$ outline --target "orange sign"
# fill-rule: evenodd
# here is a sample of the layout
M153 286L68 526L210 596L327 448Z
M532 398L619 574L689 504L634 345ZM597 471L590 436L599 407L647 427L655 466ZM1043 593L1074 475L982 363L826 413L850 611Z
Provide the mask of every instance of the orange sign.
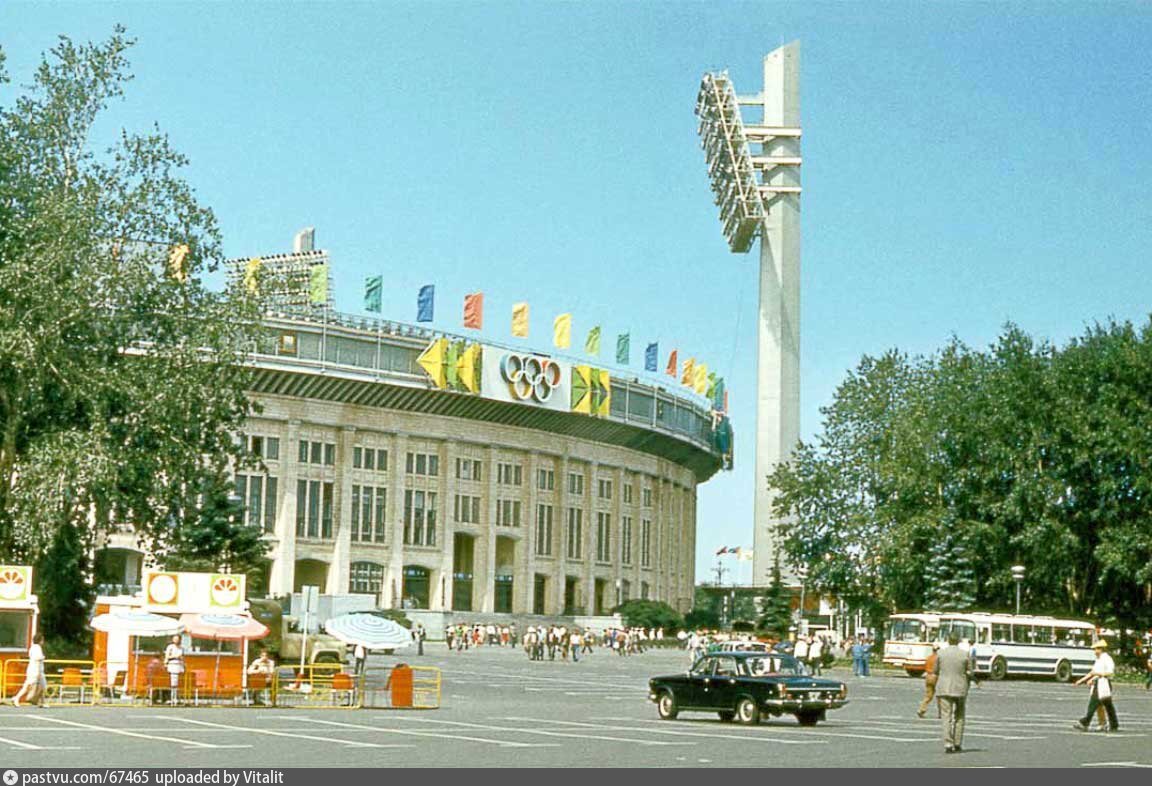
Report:
M204 613L242 610L246 587L246 577L242 574L198 573L186 572L149 571L144 574L144 609L155 612Z
M0 601L9 602L18 602L30 600L32 584L32 574L33 568L29 566L16 566L6 565L0 567Z

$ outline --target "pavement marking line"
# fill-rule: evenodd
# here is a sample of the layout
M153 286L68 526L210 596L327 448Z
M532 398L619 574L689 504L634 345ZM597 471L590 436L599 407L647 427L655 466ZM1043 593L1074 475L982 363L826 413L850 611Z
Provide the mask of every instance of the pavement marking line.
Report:
M42 746L26 743L14 740L8 738L0 737L0 741L18 748L28 750L43 750L46 749Z
M852 733L827 731L815 727L810 729L792 728L779 725L765 724L764 728L770 728L774 731L790 734L802 734L849 738L869 739L905 743L939 742L938 736L934 736L927 738L897 737ZM660 720L627 718L623 719L610 719L651 724L664 724L669 722ZM748 739L749 735L738 734L727 737L731 739Z
M519 717L498 717L499 720L530 722L568 726L595 728L626 731L636 731L635 727L630 727L535 718ZM712 738L731 740L737 738L733 736L703 732L686 731L671 729L654 729L649 732L648 730L639 730L646 733L680 736ZM783 740L765 737L742 736L738 738L787 745L829 744L827 740Z
M649 746L670 746L692 744L688 743L658 741L616 737L601 735L568 733L564 732L548 731L538 729L498 726L443 720L416 718L407 718L409 722L416 723L421 722L448 725L457 727L472 728L493 731L506 731L547 736L584 739L600 739L606 741L632 743Z
M206 743L178 738L135 732L65 720L60 718L37 715L29 715L29 717L48 722L57 723L71 727L92 730L103 731L107 733L137 738L171 742L193 748L217 749L224 748L251 748L251 745L225 745Z
M1133 761L1116 761L1114 762L1105 762L1083 763L1080 765L1083 767L1118 767L1141 768L1152 768L1152 764L1140 763Z
M337 739L312 735L298 734L251 727L237 726L215 723L189 718L165 716L150 716L159 719L165 719L219 729L271 736L284 737L339 744L348 747L391 748L400 747L409 748L415 746L409 745L387 745L374 743Z
M378 726L370 726L305 717L294 719L354 730L362 730L410 736L438 738L456 740L464 740L495 745L503 747L560 747L559 744L541 743L529 743L499 740L453 734L446 734L430 731L401 730Z

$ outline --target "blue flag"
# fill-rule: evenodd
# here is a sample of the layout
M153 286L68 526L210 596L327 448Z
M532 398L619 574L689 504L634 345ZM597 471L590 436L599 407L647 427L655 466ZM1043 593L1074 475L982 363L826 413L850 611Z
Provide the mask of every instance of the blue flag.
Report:
M645 358L645 371L657 372L658 368L658 343L651 343L646 347Z
M422 287L419 291L417 305L417 322L429 322L433 321L434 306L434 295L435 289L434 285L429 284Z

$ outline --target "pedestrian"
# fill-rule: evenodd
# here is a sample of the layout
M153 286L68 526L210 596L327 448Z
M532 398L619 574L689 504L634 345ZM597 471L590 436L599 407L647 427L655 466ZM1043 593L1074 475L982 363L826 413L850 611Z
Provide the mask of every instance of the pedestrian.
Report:
M424 656L424 642L426 638L426 632L422 624L418 623L414 634L418 649L418 656Z
M936 694L941 713L943 737L946 753L961 753L966 715L966 703L972 672L971 662L966 652L958 646L960 641L959 632L951 631L948 636L948 646L939 651L932 672L937 675Z
M28 650L28 659L23 686L13 699L13 705L19 707L23 698L28 703L43 707L44 698L47 687L45 669L45 657L43 649L43 635L39 632L33 637L33 641Z
M819 676L822 672L822 664L824 649L824 642L822 638L818 636L814 638L809 646L809 660L813 674Z
M854 676L861 677L865 676L864 671L864 647L863 638L861 637L855 640L850 649L853 662L853 672Z
M170 703L175 706L178 702L178 692L180 680L185 670L184 653L180 635L173 635L170 642L166 647L164 653L164 666L169 675L171 691Z
M808 665L809 645L807 638L802 635L798 635L793 648L793 655L798 662L806 666Z
M862 651L861 664L862 676L866 678L870 676L870 660L873 644L873 639L869 636L861 641Z
M1090 672L1075 683L1076 685L1091 684L1092 688L1086 713L1074 726L1081 731L1087 731L1098 706L1103 706L1107 715L1108 724L1104 731L1119 731L1119 726L1113 702L1112 682L1115 671L1114 661L1107 651L1108 643L1103 639L1098 639L1093 645L1096 656L1095 662Z
M572 660L574 663L579 661L579 652L583 644L583 639L580 630L574 627L570 635L570 649Z
M357 643L354 648L353 654L354 658L354 667L356 675L362 675L365 670L367 651L362 643Z
M925 662L925 672L924 676L925 684L924 696L917 712L918 718L924 718L929 705L935 697L938 676L935 670L936 662L938 658L939 643L934 642L932 645L932 650ZM940 715L940 710L938 705L938 718Z
M1146 676L1144 685L1144 689L1147 690L1152 689L1152 649L1149 649L1146 654L1145 666L1146 670Z

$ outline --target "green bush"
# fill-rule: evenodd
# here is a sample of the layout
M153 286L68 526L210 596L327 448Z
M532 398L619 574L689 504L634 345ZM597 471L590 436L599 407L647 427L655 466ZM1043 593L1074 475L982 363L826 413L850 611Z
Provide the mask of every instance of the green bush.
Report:
M672 607L664 602L648 600L631 600L615 608L614 612L620 615L625 625L629 627L662 628L667 632L676 632L684 626L684 618Z

